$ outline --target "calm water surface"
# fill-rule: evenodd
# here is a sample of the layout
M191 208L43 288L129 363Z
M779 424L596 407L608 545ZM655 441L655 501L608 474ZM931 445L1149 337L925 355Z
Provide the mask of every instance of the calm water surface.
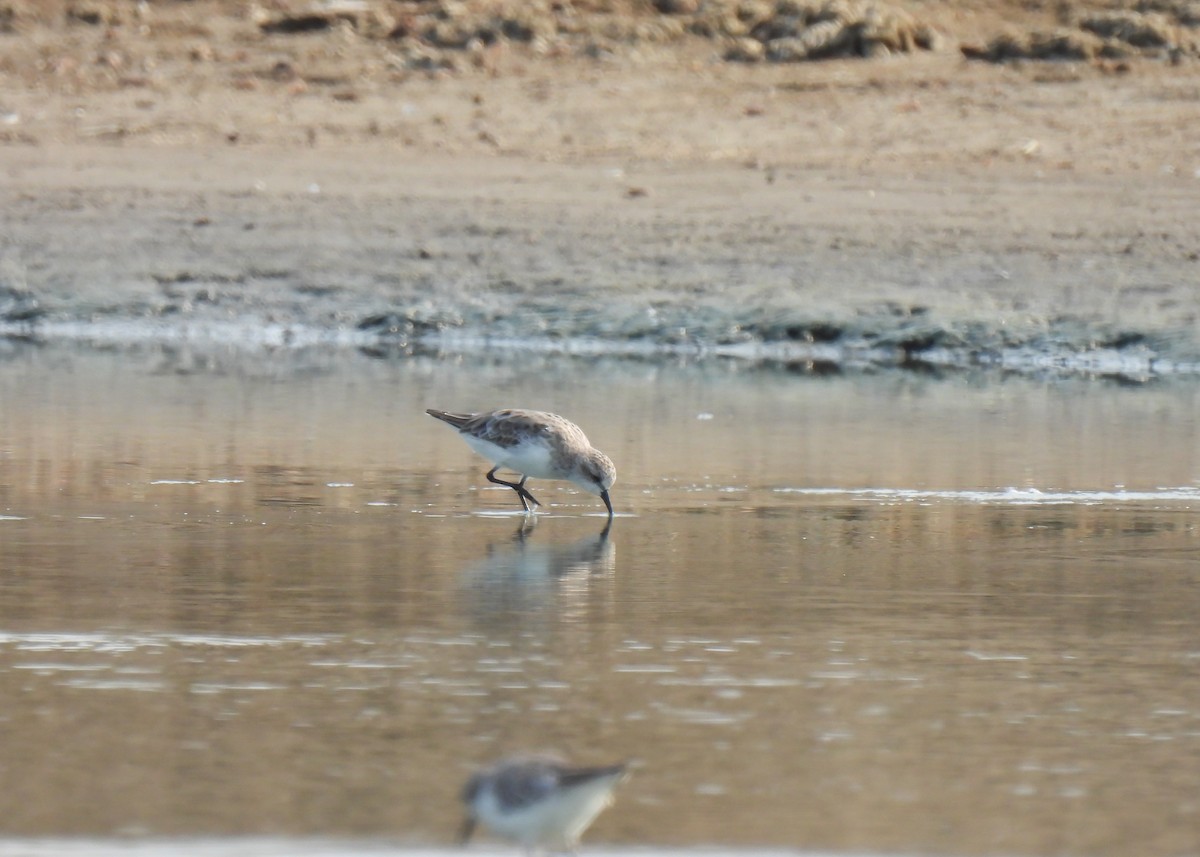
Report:
M634 760L635 774L587 838L595 846L744 846L906 853L1156 855L1200 852L1200 387L889 374L827 377L714 362L698 365L530 358L464 361L326 354L194 355L184 352L107 353L9 346L0 370L0 837L31 837L262 837L384 840L422 849L450 843L459 820L456 792L472 766L517 749L557 748L582 761ZM509 404L555 410L575 418L621 470L612 497L620 515L606 537L600 501L563 483L530 483L547 511L526 523L512 493L484 481L487 465L423 408L478 409Z

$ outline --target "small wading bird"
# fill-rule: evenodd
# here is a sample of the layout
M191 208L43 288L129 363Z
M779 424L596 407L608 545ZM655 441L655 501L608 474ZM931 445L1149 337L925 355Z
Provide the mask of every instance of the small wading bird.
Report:
M591 445L585 434L577 425L556 414L522 409L506 409L470 414L458 414L427 408L428 414L453 426L473 450L496 464L487 474L488 481L512 488L518 495L526 512L532 512L530 504L542 505L524 486L528 478L569 480L590 493L598 495L605 503L610 521L613 517L613 509L609 496L609 489L615 481L616 469L609 458ZM503 467L515 471L523 476L519 482L509 482L496 477L496 471Z
M613 790L626 775L626 763L597 767L570 767L556 757L548 755L528 755L508 758L474 774L465 786L462 796L467 812L459 844L466 844L479 822L498 835L517 842L530 854L540 848L574 853L584 832L604 809L612 803Z

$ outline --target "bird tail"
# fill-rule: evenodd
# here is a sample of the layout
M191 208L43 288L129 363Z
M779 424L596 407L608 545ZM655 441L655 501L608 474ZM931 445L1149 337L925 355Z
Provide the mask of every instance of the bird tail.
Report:
M460 429L467 423L474 418L475 414L458 414L446 412L434 409L427 409L426 413L450 425Z
M628 763L623 762L614 765L595 767L575 768L565 771L561 777L561 781L564 786L572 786L599 780L611 779L617 781L623 779L627 772Z

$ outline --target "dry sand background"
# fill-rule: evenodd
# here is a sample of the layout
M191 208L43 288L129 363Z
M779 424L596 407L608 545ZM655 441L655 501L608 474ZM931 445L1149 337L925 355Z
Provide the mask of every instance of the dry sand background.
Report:
M334 6L201 0L38 2L0 1L0 311L7 330L47 337L212 337L303 341L315 330L409 346L430 333L463 345L477 334L737 351L904 363L988 361L1141 375L1200 368L1200 5L1183 2L732 3L728 2L344 2ZM842 14L840 55L800 63L728 59L802 44L804 10Z

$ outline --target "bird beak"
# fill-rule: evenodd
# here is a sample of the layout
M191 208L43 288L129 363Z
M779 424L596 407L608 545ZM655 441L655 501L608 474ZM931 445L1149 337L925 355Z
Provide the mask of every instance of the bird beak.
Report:
M469 814L465 818L460 832L459 843L460 846L465 846L468 842L476 826L476 820L473 815Z
M603 490L600 495L606 506L608 511L608 516L610 520L614 517L613 507L611 503L608 490Z

